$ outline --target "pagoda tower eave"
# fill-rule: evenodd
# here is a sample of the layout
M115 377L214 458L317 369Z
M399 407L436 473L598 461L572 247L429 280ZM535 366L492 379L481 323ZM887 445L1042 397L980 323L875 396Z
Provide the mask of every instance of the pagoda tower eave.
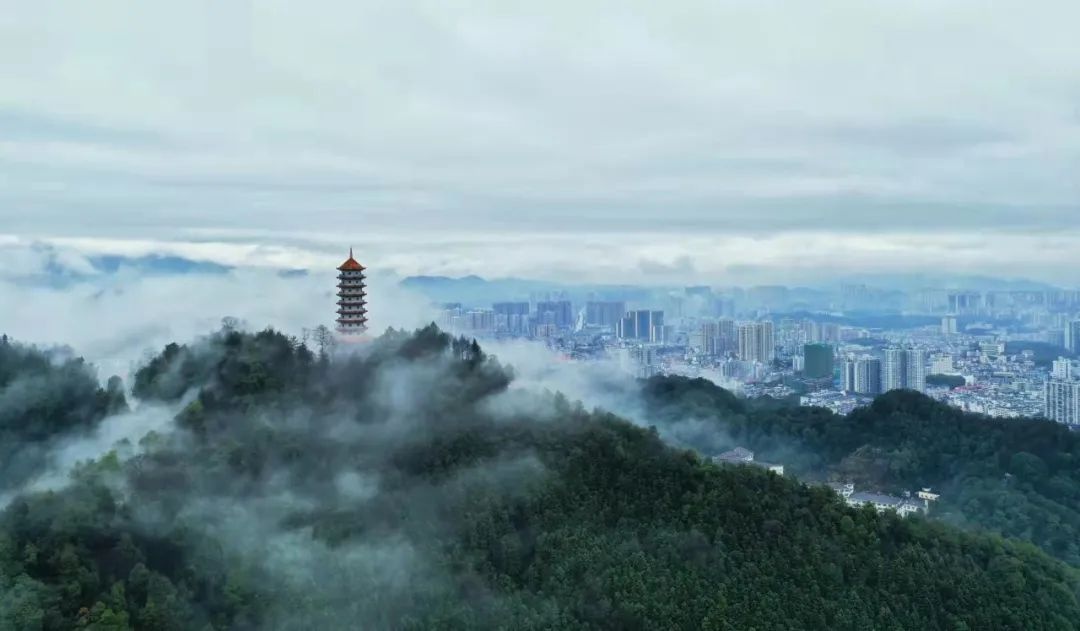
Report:
M356 336L363 336L367 329L367 311L365 267L355 260L351 248L348 259L337 268L338 273L336 321L338 333L349 338Z

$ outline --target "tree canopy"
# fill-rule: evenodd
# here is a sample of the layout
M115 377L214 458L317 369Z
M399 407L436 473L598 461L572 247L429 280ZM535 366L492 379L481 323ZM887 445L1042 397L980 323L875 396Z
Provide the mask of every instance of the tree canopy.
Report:
M850 480L862 487L897 493L931 486L943 495L932 514L951 522L1029 541L1072 565L1080 566L1080 435L1062 425L1042 419L997 419L958 410L913 391L893 391L879 397L871 404L843 417L824 409L755 401L727 403L730 394L708 381L659 376L644 385L643 393L659 423L690 417L702 419L734 442L751 448L765 459L784 463L791 472L806 480Z
M91 431L105 416L127 409L122 382L116 377L110 379L105 387L101 386L93 369L81 359L61 350L49 352L16 343L4 336L0 340L0 496L5 489L12 488L43 472L47 465L47 452L54 440Z
M1080 617L1075 570L1027 544L961 530L940 522L848 508L832 491L752 468L715 466L692 451L667 446L656 432L554 395L510 389L513 375L475 344L429 327L413 333L389 332L360 351L317 354L279 332L222 331L188 346L171 346L147 363L134 380L146 401L184 401L174 431L146 436L132 459L109 456L81 467L62 491L22 494L0 513L0 629L298 629L408 628L605 629L1072 629ZM673 379L648 383L658 411L681 406L749 419L753 408L725 392ZM919 414L922 400L884 400L880 414ZM1045 476L1036 461L1019 458L1017 469Z

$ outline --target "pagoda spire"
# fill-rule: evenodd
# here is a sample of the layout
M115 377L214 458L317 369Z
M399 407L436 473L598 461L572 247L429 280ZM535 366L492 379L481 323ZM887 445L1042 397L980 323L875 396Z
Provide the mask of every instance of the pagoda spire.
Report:
M367 329L366 284L365 267L355 260L351 246L348 259L337 268L339 272L337 290L338 304L337 330L340 335L363 335Z

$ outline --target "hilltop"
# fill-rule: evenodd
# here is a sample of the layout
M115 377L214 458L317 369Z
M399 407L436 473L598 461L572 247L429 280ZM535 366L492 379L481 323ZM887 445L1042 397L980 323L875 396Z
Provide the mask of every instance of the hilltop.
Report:
M19 495L0 515L0 629L258 629L357 628L674 629L829 628L840 629L1073 628L1080 614L1075 570L1032 547L926 520L848 508L830 491L753 468L713 466L695 453L665 445L656 432L552 394L532 394L508 388L514 375L470 340L455 339L431 327L412 333L390 331L361 351L321 356L281 333L223 329L201 340L168 346L135 375L133 404L174 406L178 411L173 429L145 436L127 455L114 453L80 467L63 490ZM707 391L695 404L739 414L741 401Z

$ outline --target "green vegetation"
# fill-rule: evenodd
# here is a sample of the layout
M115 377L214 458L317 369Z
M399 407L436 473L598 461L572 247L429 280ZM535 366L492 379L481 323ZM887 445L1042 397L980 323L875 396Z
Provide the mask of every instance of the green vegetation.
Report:
M926 386L948 387L950 389L955 389L964 386L966 382L965 378L960 375L931 374L926 377Z
M0 340L0 492L13 487L42 472L46 466L46 450L52 440L91 430L107 415L127 409L122 385L118 377L110 379L106 388L101 388L93 371L81 358L71 358L14 343L4 336Z
M1077 355L1069 351L1065 348L1057 345L1042 342L1028 341L1011 341L1006 343L1006 353L1010 355L1018 355L1024 352L1031 352L1033 355L1033 360L1036 364L1044 366L1049 366L1052 362L1060 357L1075 358Z
M141 453L123 462L114 455L83 466L63 491L21 495L0 514L0 629L325 629L330 628L503 629L1073 629L1080 618L1076 572L1027 544L962 531L942 523L847 508L831 491L747 467L719 467L664 444L656 434L601 411L590 412L558 395L524 393L508 388L513 376L475 344L428 328L412 334L391 331L357 354L315 355L297 341L271 331L251 334L226 329L190 346L170 346L136 375L136 390L150 402L195 394L177 418L177 431L144 438ZM647 386L658 415L682 410L748 419L753 412L729 393L691 381L653 380ZM768 413L781 418L788 409L776 402ZM886 398L884 407L922 403ZM895 418L921 410L893 410Z
M956 524L985 529L1010 537L1027 540L1070 564L1080 567L1080 436L1059 424L1037 419L995 419L963 412L911 391L892 391L846 417L818 408L803 408L771 402L744 402L707 381L664 376L645 384L645 396L660 423L687 418L705 419L736 444L747 446L766 460L784 463L789 471L804 479L837 479L854 481L859 487L899 492L930 486L943 494L933 514Z

